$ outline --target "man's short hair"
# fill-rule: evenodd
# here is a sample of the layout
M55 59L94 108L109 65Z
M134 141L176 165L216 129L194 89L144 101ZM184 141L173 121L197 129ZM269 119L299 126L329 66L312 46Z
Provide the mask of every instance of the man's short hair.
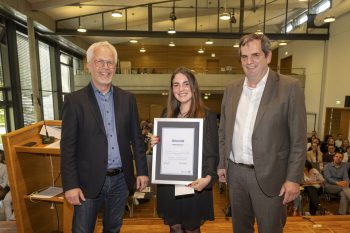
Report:
M239 45L239 54L241 57L241 47L246 45L249 41L250 42L254 40L258 40L261 41L261 48L265 55L266 58L269 52L271 52L271 43L269 39L266 35L262 34L251 33L253 34L248 34L243 36L240 40Z
M118 57L116 49L113 45L106 41L101 41L103 42L97 42L92 44L88 49L86 55L87 59L87 63L91 62L92 58L94 57L94 53L97 48L102 47L106 47L110 49L114 55L115 62L117 63L118 59Z

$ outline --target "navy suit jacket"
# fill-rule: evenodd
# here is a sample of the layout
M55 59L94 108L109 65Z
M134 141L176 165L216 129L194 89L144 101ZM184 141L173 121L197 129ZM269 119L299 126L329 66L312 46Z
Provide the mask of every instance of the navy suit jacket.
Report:
M104 183L106 175L108 156L108 143L103 121L91 82L89 85L82 89L66 95L62 110L62 124L61 153L61 170L63 190L66 191L75 188L81 188L86 198L93 198L98 195ZM143 139L140 132L137 106L134 96L130 93L113 85L113 92L116 130L120 152L124 175L130 194L134 192L135 185L134 168L133 159L136 163L136 172L137 176L148 176L147 163Z

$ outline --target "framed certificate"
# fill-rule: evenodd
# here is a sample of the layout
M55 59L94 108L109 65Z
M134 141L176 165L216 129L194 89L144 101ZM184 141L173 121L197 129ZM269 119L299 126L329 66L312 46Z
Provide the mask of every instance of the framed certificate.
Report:
M154 134L160 137L160 142L153 147L152 170L152 183L165 184L188 184L201 177L202 169L203 123L203 119L193 118L154 118Z

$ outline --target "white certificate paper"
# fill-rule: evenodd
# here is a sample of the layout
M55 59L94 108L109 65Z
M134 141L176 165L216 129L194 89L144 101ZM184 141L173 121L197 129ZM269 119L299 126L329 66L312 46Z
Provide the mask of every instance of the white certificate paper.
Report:
M164 135L161 141L162 144L161 149L162 162L160 170L160 174L167 175L193 175L194 146L194 133L195 133L193 128L181 128L183 129L175 128L168 128L164 127L162 130L162 135Z
M176 184L187 185L193 181L201 177L202 171L202 152L203 130L203 119L199 118L154 118L154 135L158 135L160 142L153 147L152 164L152 173L151 177L152 183L161 184ZM190 190L178 189L179 193L187 193Z

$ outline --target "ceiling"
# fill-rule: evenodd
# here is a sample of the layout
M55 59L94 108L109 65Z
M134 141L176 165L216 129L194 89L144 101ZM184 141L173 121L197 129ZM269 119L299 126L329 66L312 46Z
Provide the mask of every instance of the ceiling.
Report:
M216 45L222 45L231 46L243 34L261 30L276 40L291 39L316 38L315 34L324 39L328 34L328 29L323 28L300 26L290 33L286 34L283 27L299 15L308 10L320 0L311 0L307 1L295 0L241 0L170 0L166 1L124 0L100 0L96 1L74 0L27 0L31 5L31 10L41 12L49 16L56 21L56 30L53 34L68 36L77 36L90 43L100 40L107 40L114 44L127 43L132 38L137 38L141 44L167 44L172 39L176 44L187 45L202 43L209 38L213 40ZM225 21L219 19L219 15L226 11L231 15L231 20ZM116 9L124 15L119 18L115 18L110 15ZM76 31L80 24L88 29L86 33L80 33ZM170 36L166 31L171 27L175 27L177 33ZM334 0L333 8L345 1L349 2L349 0ZM171 20L171 15L176 16L176 20Z

